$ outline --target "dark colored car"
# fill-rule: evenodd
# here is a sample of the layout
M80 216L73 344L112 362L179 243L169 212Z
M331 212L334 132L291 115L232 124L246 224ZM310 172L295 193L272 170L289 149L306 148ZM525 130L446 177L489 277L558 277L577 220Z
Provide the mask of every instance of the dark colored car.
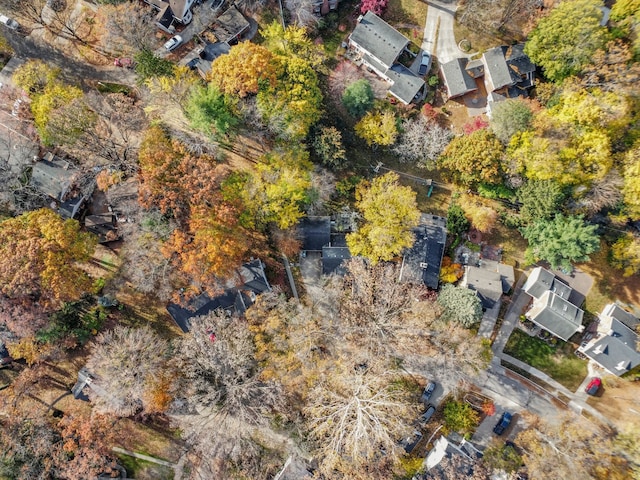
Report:
M512 419L512 415L508 412L504 412L498 424L494 427L493 432L497 435L502 435L508 427L509 426Z
M436 387L436 383L434 382L429 382L426 386L421 396L421 400L423 403L427 403L430 399Z
M200 61L201 60L197 57L189 61L186 65L190 70L196 70Z
M422 433L418 430L414 430L413 434L400 442L401 445L407 453L411 453L415 448L422 438Z
M436 410L436 407L432 405L428 405L427 409L419 418L418 422L423 428L427 424L434 414Z
M586 393L590 395L595 396L599 390L602 384L601 379L597 377L594 377L589 383L586 387L585 389Z
M425 51L423 51L420 65L419 70L419 75L422 76L426 75L429 70L430 70L431 64L431 54Z

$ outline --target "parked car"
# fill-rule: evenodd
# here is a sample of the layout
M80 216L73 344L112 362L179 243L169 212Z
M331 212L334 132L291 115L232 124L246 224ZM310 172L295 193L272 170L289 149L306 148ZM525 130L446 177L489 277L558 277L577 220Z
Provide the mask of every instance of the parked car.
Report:
M425 387L425 388L421 396L421 401L424 403L428 403L436 387L436 383L434 382L429 382Z
M13 30L17 30L19 26L18 22L4 15L0 15L0 23L1 23L8 27L8 28Z
M196 70L200 61L201 60L197 57L189 61L186 65L190 70Z
M427 424L434 414L436 410L436 407L432 405L428 405L427 410L420 416L418 421L419 425L423 427Z
M422 438L422 433L417 429L413 431L412 435L408 437L400 442L401 445L404 449L406 453L411 453L415 448Z
M502 435L508 427L509 426L512 419L512 414L508 412L504 412L497 425L494 427L493 432L497 435Z
M427 73L430 69L431 65L431 55L429 52L423 51L420 65L419 70L419 75L422 76L426 75Z
M182 44L183 40L181 36L180 35L176 35L173 37L168 41L164 44L164 48L168 51L171 51L178 47L178 46Z
M597 377L594 377L585 388L586 393L589 395L595 396L599 390L602 384L601 379Z

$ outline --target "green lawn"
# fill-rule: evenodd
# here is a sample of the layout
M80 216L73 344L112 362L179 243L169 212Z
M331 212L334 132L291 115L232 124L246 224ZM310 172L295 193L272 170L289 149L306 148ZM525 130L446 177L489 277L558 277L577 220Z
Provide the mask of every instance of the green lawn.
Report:
M554 348L541 339L531 337L522 331L515 329L509 339L504 352L542 371L571 391L575 391L587 375L587 361L578 358L573 352L573 347L559 340Z
M120 463L126 470L129 477L141 480L172 480L174 477L174 470L168 467L123 454L118 454L118 456Z

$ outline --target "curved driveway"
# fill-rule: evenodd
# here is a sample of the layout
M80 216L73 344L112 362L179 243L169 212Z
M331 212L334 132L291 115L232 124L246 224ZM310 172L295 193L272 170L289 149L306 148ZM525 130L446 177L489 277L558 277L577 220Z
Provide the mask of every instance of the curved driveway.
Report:
M459 49L456 42L453 29L455 13L458 7L456 0L432 0L427 2L428 6L428 10L423 37L422 49L430 52L438 59L439 65L460 57L470 57L472 54L466 54Z

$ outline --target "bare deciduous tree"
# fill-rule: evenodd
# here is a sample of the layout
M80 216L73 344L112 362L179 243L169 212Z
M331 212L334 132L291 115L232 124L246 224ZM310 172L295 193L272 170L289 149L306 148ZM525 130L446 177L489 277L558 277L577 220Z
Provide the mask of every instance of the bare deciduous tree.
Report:
M306 26L308 27L317 24L318 18L313 12L313 2L310 0L285 0L284 5L289 12L293 23L299 26Z
M185 390L188 394L190 403L201 410L210 409L221 417L231 416L246 424L253 425L263 424L268 421L267 414L281 402L280 391L275 384L260 380L260 371L254 356L254 344L246 323L243 319L228 315L223 311L215 311L205 316L192 319L190 333L183 338L180 347L180 361L186 382Z
M104 50L119 55L129 55L146 49L152 50L155 45L157 28L153 16L153 10L145 5L134 2L127 2L116 5L104 5L100 7L99 14L105 19L104 28L104 33L101 40Z
M594 181L586 194L581 199L577 200L577 207L580 209L585 209L588 215L593 215L604 209L613 207L619 203L622 199L622 188L624 181L617 171L614 170L608 173L604 178Z
M421 115L414 119L407 119L403 121L402 132L398 141L394 146L393 150L402 160L414 162L419 166L428 170L435 168L435 162L444 149L449 143L453 137L451 130L443 128L435 122L431 122Z
M316 442L322 471L331 472L342 463L358 466L377 460L386 455L389 459L396 458L399 452L398 440L405 436L410 419L417 414L417 403L412 404L410 396L406 391L394 384L398 377L397 373L388 371L381 365L359 365L347 362L333 370L311 391L305 413L311 438Z
M130 175L138 171L137 152L141 139L139 132L144 129L146 121L143 111L132 98L119 93L104 95L93 92L64 106L52 113L47 126L48 133L54 142L64 146L71 153L86 160L88 152L97 157L102 164L105 160L111 166Z
M132 328L118 326L114 329L103 333L98 336L87 363L87 368L95 377L95 381L91 383L90 397L97 411L122 416L131 416L144 409L148 390L164 367L166 359L167 344L150 327Z

